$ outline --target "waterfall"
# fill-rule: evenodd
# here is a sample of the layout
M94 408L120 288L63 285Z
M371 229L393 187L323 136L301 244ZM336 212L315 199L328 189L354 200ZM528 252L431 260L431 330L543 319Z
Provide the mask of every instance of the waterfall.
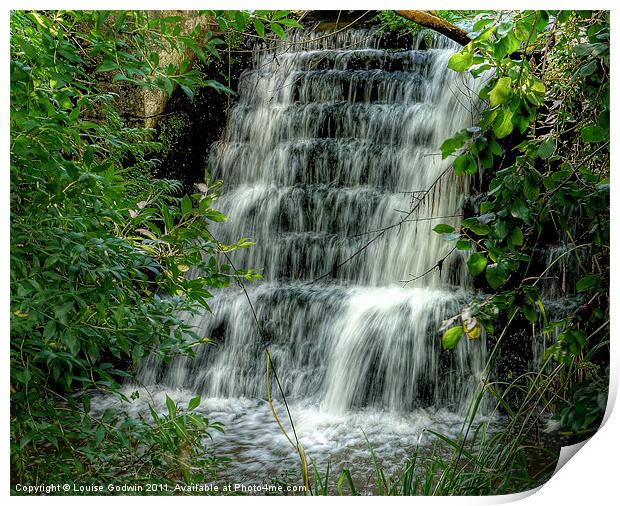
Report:
M222 243L249 236L257 245L231 255L236 267L251 267L261 271L266 280L247 287L262 332L261 336L244 293L234 287L216 293L211 312L191 317L190 322L201 336L213 338L215 346L203 346L193 359L177 358L165 366L146 359L138 377L143 384L202 395L210 412L217 412L233 436L227 440L245 468L264 473L265 446L282 458L281 439L265 406L265 344L269 347L304 445L316 451L341 452L341 461L354 458L345 451L352 443L347 431L361 426L379 448L384 445L395 458L418 441L422 426L458 423L480 378L486 356L485 341L462 339L455 351L442 351L438 329L443 319L455 316L472 293L466 283L464 256L432 228L439 223L458 225L463 200L468 192L467 179L454 177L449 160L442 160L439 148L444 139L475 122L478 81L447 69L447 60L457 47L439 36L433 49L383 49L380 32L371 28L329 33L296 32L289 40L255 51L252 67L240 79L238 96L223 138L212 147L208 163L214 175L226 182L218 208L230 218L212 230ZM431 269L445 256L441 269ZM263 446L260 458L253 445Z

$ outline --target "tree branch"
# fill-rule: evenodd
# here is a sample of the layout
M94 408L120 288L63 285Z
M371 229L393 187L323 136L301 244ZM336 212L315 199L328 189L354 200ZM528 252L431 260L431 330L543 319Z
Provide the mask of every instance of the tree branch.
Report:
M395 10L394 12L399 15L424 27L429 28L440 33L462 45L467 45L471 40L466 32L462 29L428 11L416 10Z

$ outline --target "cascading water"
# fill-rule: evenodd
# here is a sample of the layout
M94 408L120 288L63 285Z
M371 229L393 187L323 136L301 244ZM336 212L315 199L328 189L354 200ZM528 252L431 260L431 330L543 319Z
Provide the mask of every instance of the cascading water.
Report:
M204 346L194 359L178 358L165 367L147 359L140 371L140 382L157 387L175 397L202 395L207 412L225 425L228 434L215 437L216 451L233 456L234 475L261 482L294 464L296 458L272 419L266 400L264 347L268 345L293 415L296 430L307 453L319 461L353 466L369 456L362 429L388 467L398 466L419 441L422 428L455 431L483 369L486 352L484 339L462 342L452 352L442 352L438 331L441 321L458 313L468 294L461 255L432 228L438 223L457 223L467 189L464 178L454 178L449 162L437 155L443 140L475 121L475 113L465 106L476 102L477 82L447 69L447 59L457 48L442 38L429 50L385 50L376 29L359 29L334 34L298 32L286 42L255 52L253 68L242 75L238 101L230 115L226 135L211 149L210 166L226 184L219 206L230 219L212 232L222 242L249 236L257 245L232 256L236 266L260 269L267 280L247 288L263 333L259 332L245 294L233 288L216 294L211 311L190 320L199 334L219 342L214 346ZM440 268L431 269L445 256Z

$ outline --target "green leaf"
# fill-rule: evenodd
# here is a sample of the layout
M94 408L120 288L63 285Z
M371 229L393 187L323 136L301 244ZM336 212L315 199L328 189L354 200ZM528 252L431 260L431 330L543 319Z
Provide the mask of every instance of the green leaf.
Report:
M442 337L442 347L446 350L454 349L458 344L462 337L463 333L463 329L462 325L458 325L449 329L445 331Z
M188 411L189 411L193 410L199 406L201 401L201 397L200 396L196 396L191 399L188 404Z
M87 415L89 413L91 408L91 404L90 397L87 395L83 395L82 398L82 402L84 411Z
M556 149L556 143L554 139L547 139L540 143L537 154L541 159L547 159L551 157L555 153Z
M536 200L540 193L540 189L538 184L529 177L526 176L524 183L524 194L527 199L532 202Z
M239 10L237 11L231 11L235 13L234 14L235 20L234 19L236 31L242 32L244 31L245 25L247 21L249 16L249 12L245 11L241 11Z
M574 46L574 51L577 56L598 56L609 50L609 46L601 43L595 43L593 44L582 44Z
M50 319L46 325L43 332L43 336L45 340L49 340L53 338L55 336L56 330L56 325L55 321L51 320Z
M599 276L594 274L589 274L579 279L576 284L576 289L580 292L587 291L597 286L599 280Z
M579 71L579 75L586 77L594 73L597 69L597 64L596 60L592 60L585 65L581 67Z
M448 61L448 68L449 68L457 72L462 72L469 68L473 63L473 53L467 50L463 50L452 55Z
M499 39L500 38L506 36L513 28L514 25L511 19L505 19L497 26L496 31L496 33Z
M581 132L581 136L584 142L591 143L597 143L609 139L609 131L605 129L598 126L590 126L584 128Z
M510 97L511 93L511 89L512 79L509 77L501 77L497 82L493 88L489 93L490 106L493 107L506 103Z
M480 16L484 16L474 23L472 30L475 32L479 31L483 28L485 28L493 22L493 18L492 18L487 15L482 15Z
M502 155L503 151L501 146L500 145L495 139L493 137L489 143L489 146L490 150L493 155L498 156Z
M28 17L29 17L35 21L40 27L44 29L44 31L47 31L49 22L46 17L38 13L33 11L28 13Z
M510 238L511 241L514 246L521 246L523 243L523 234L520 228L519 229L518 227L513 229L511 233Z
M533 104L538 107L543 103L546 91L546 88L543 82L539 79L532 76L528 79L527 83L526 94L526 98Z
M29 370L28 369L24 369L22 374L21 376L21 380L23 384L28 384L32 378L32 376Z
M506 108L499 111L497 115L493 124L493 130L498 140L507 136L512 132L513 128L512 117L513 119L513 111Z
M62 337L64 343L68 348L72 355L76 356L80 349L80 343L73 331L67 330Z
M597 123L601 127L608 130L610 126L610 112L608 109L604 109L599 115Z
M533 19L529 18L525 18L520 20L516 23L514 28L514 32L517 38L526 42L530 36L530 33L532 33L533 23Z
M342 496L345 495L343 484L344 485L345 478L349 485L350 495L355 496L359 495L354 485L354 482L349 469L342 469L342 470L337 483L338 494Z
M494 235L499 241L503 240L509 233L507 221L499 219L493 223L491 227Z
M445 233L450 233L454 232L455 228L451 226L446 224L437 224L433 229L434 232L442 234Z
M513 217L518 218L524 221L528 221L529 219L530 210L529 207L524 200L520 199L516 199L512 204L510 208L510 212Z
M99 446L102 441L103 441L105 434L105 428L103 424L100 424L97 428L95 432L95 437L94 442L95 446Z
M170 418L175 418L176 416L176 406L173 400L166 394L166 404Z
M482 236L487 235L490 231L489 225L477 223L473 223L466 228L468 228L473 232L478 235Z
M272 20L279 20L289 15L290 11L284 10L278 10L273 13L271 17Z
M221 83L215 80L207 80L202 83L205 86L210 87L221 93L231 94L232 95L236 95L236 93L232 90Z
M486 269L486 279L489 284L491 288L496 289L502 286L506 282L508 275L507 270L503 264L499 263L495 263L487 266Z
M533 307L527 304L522 304L521 309L524 315L528 321L532 323L536 323L538 319L538 313L535 307Z
M302 25L296 20L289 18L286 18L278 20L278 23L284 26L291 27L301 27Z
M205 217L210 220L216 222L222 222L227 220L227 216L220 212L216 210L212 209L208 209L204 214Z
M66 325L68 322L68 314L74 311L74 307L73 302L69 301L54 309L56 318L63 324Z
M521 42L514 34L511 30L503 37L499 41L494 44L494 57L497 61L501 59L508 55L509 55L518 50Z
M461 251L472 250L472 243L466 240L458 240L455 245L457 250L463 250Z
M166 77L163 77L163 82L164 88L166 92L169 97L172 95L173 91L173 83L170 78Z
M79 115L81 111L81 107L78 106L73 109L69 115L68 120L71 122L75 122L79 116Z
M191 198L187 195L185 195L182 200L181 203L181 211L183 215L187 215L191 213L192 209L192 203Z
M104 62L99 65L96 69L97 72L107 72L115 70L117 70L119 67L117 63L111 60L105 60Z
M465 218L461 223L462 227L468 228L472 225L478 223L478 217L473 216L471 217Z
M454 136L445 140L441 145L442 159L445 159L452 154L458 149L461 148L469 137L467 130L463 129Z
M190 100L193 100L194 96L194 94L193 90L189 87L185 85L181 85L181 88L186 95Z
M482 271L483 272L488 262L487 258L481 253L477 252L471 255L468 260L467 264L470 275L475 276L479 275Z
M265 27L263 22L257 18L254 18L253 23L256 31L258 35L262 38L265 36Z
M270 27L273 33L283 40L286 39L286 35L283 28L279 24L275 23L270 23Z
M160 60L159 53L156 51L152 51L149 56L149 60L150 60L154 67L158 67L160 62Z
M21 438L19 445L20 451L30 443L32 439L32 435L31 434L27 434Z
M140 360L144 355L144 351L143 347L139 344L137 344L133 347L132 354L132 358L134 362L134 363L138 363Z
M465 174L474 174L478 171L478 167L476 162L474 158L468 154L462 154L455 159L453 164L455 172L455 174L459 176Z

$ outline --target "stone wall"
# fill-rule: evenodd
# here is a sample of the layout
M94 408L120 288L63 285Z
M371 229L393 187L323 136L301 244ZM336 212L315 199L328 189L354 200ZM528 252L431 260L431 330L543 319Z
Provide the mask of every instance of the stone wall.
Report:
M105 83L103 87L109 91L118 94L117 103L121 112L133 126L141 126L149 128L154 128L165 109L169 98L165 91L157 89L149 90L123 81ZM205 31L210 30L214 31L219 29L210 17L201 15L196 11L170 10L161 10L157 11L149 11L149 16L158 17L180 16L184 18L182 33L189 35L197 26L201 26ZM193 54L189 52L185 53L174 50L163 50L159 48L152 48L158 52L160 65L165 67L170 64L179 65L185 58L193 59Z

